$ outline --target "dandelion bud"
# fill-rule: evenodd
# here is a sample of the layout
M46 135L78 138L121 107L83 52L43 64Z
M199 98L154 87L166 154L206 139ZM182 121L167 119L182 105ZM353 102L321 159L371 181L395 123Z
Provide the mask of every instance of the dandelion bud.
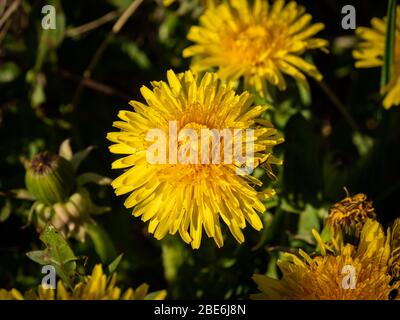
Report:
M74 184L74 172L71 163L67 160L55 154L44 152L36 155L28 165L25 178L26 187L35 198L46 205L50 205L67 200Z

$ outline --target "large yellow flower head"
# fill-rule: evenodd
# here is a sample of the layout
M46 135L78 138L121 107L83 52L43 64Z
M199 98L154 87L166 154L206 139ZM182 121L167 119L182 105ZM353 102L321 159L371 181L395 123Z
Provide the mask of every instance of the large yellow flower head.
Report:
M185 242L190 243L193 248L200 248L203 228L208 236L213 238L219 247L223 245L223 238L220 224L221 217L238 242L244 242L242 230L246 225L246 221L258 231L263 227L257 212L262 213L266 210L262 201L275 194L273 190L256 191L253 186L263 184L246 171L239 171L249 162L266 169L268 174L272 176L271 165L282 163L272 153L272 147L283 141L270 122L259 118L269 106L253 106L253 98L247 91L237 96L231 84L223 84L214 73L207 73L202 77L198 77L189 71L179 74L167 71L168 82L152 82L153 89L142 86L141 92L146 102L130 101L135 111L120 111L118 116L121 120L113 124L121 131L109 133L107 138L114 143L109 149L113 153L129 155L116 161L112 165L113 169L129 168L111 183L117 195L131 193L125 202L125 207L133 208L133 215L145 221L150 221L148 230L159 240L167 234L174 234L178 231ZM254 153L249 152L245 161L225 161L225 153L232 155L231 141L243 146L242 152L252 145ZM153 153L164 161L149 161L149 150L160 143L166 148L159 148ZM150 133L165 134L166 138L160 137L154 139ZM239 138L238 132L246 131L246 138ZM196 135L195 139L187 139L186 133ZM197 137L201 137L201 151L198 146ZM247 132L252 132L253 137L247 138ZM215 131L227 133L219 136ZM233 132L232 138L227 137Z
M306 87L309 87L304 73L320 81L322 76L314 65L304 60L301 56L309 49L326 49L328 41L312 37L325 27L322 23L311 24L311 14L305 13L305 9L292 1L286 4L284 0L277 0L271 6L268 0L255 0L252 7L247 0L230 0L213 8L209 8L200 18L200 26L194 26L189 30L188 39L196 43L183 51L185 57L195 56L192 68L197 71L205 70L211 67L217 67L219 76L223 79L230 80L236 80L243 77L246 89L255 88L260 95L265 97L268 93L267 82L283 90L287 89L283 73L293 77Z
M372 28L361 27L357 28L356 33L361 40L357 47L353 52L353 56L357 60L355 64L356 68L371 68L383 66L383 60L385 48L385 42L387 27L387 19L386 17L382 19L374 18L371 21ZM400 104L400 5L397 9L396 29L395 36L396 41L395 46L395 59L394 74L393 78L384 90L385 96L383 103L385 108Z
M39 286L37 291L31 290L22 295L16 288L9 291L0 288L0 300L78 300L142 300L146 297L148 290L148 284L143 284L136 289L129 288L124 293L116 284L117 274L113 272L110 276L104 275L102 266L99 264L94 267L91 275L87 276L73 288L73 290L66 289L61 280L57 284L57 289L46 288ZM152 299L157 300L164 299L166 295L165 291L156 292L152 297Z
M283 275L279 281L262 275L254 275L253 278L257 284L261 293L253 295L252 298L257 299L327 300L386 300L395 296L400 283L393 281L393 277L390 273L391 253L397 249L390 246L390 231L387 236L378 222L371 220L367 220L361 232L359 245L355 246L350 244L336 243L331 247L323 243L318 234L314 233L320 245L320 254L313 257L301 250L298 256L293 254L286 254L287 260L277 262Z

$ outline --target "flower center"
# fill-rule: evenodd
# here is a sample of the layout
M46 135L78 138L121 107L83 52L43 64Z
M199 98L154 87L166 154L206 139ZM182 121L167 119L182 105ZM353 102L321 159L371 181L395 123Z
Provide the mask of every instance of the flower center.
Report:
M186 146L185 151L185 157L191 157L190 151L198 155L200 148L199 148L201 141L201 129L208 129L208 127L204 125L194 122L189 122L184 127L179 130L178 137L178 141L177 145L179 151L184 144Z
M230 36L231 41L227 40L225 42L227 47L233 56L239 61L247 63L257 67L261 64L265 64L267 60L272 59L278 55L282 50L286 50L288 43L288 39L286 30L284 26L274 22L269 25L271 26L261 25L251 25L247 27L241 32L235 35Z

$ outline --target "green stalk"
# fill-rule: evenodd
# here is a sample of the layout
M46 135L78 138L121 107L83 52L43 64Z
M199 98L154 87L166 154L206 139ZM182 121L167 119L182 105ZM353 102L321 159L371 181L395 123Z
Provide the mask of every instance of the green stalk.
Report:
M389 0L388 10L387 15L387 28L385 45L384 60L384 64L382 69L381 78L381 89L385 87L389 83L392 78L394 72L395 58L395 44L396 22L396 8L397 0Z

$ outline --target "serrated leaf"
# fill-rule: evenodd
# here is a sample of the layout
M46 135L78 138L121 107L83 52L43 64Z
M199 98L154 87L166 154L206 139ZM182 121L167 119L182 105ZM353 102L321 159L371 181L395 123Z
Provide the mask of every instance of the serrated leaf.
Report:
M47 225L41 234L40 239L46 246L46 250L36 251L31 251L26 254L29 258L38 263L44 265L48 264L53 266L58 274L66 284L67 286L71 287L73 276L74 278L76 267L76 261L77 259L74 254L68 243L61 234L57 231L55 227L51 225Z
M37 250L35 251L31 251L25 254L30 258L30 259L39 264L44 265L50 264L50 259L46 251L41 250Z

